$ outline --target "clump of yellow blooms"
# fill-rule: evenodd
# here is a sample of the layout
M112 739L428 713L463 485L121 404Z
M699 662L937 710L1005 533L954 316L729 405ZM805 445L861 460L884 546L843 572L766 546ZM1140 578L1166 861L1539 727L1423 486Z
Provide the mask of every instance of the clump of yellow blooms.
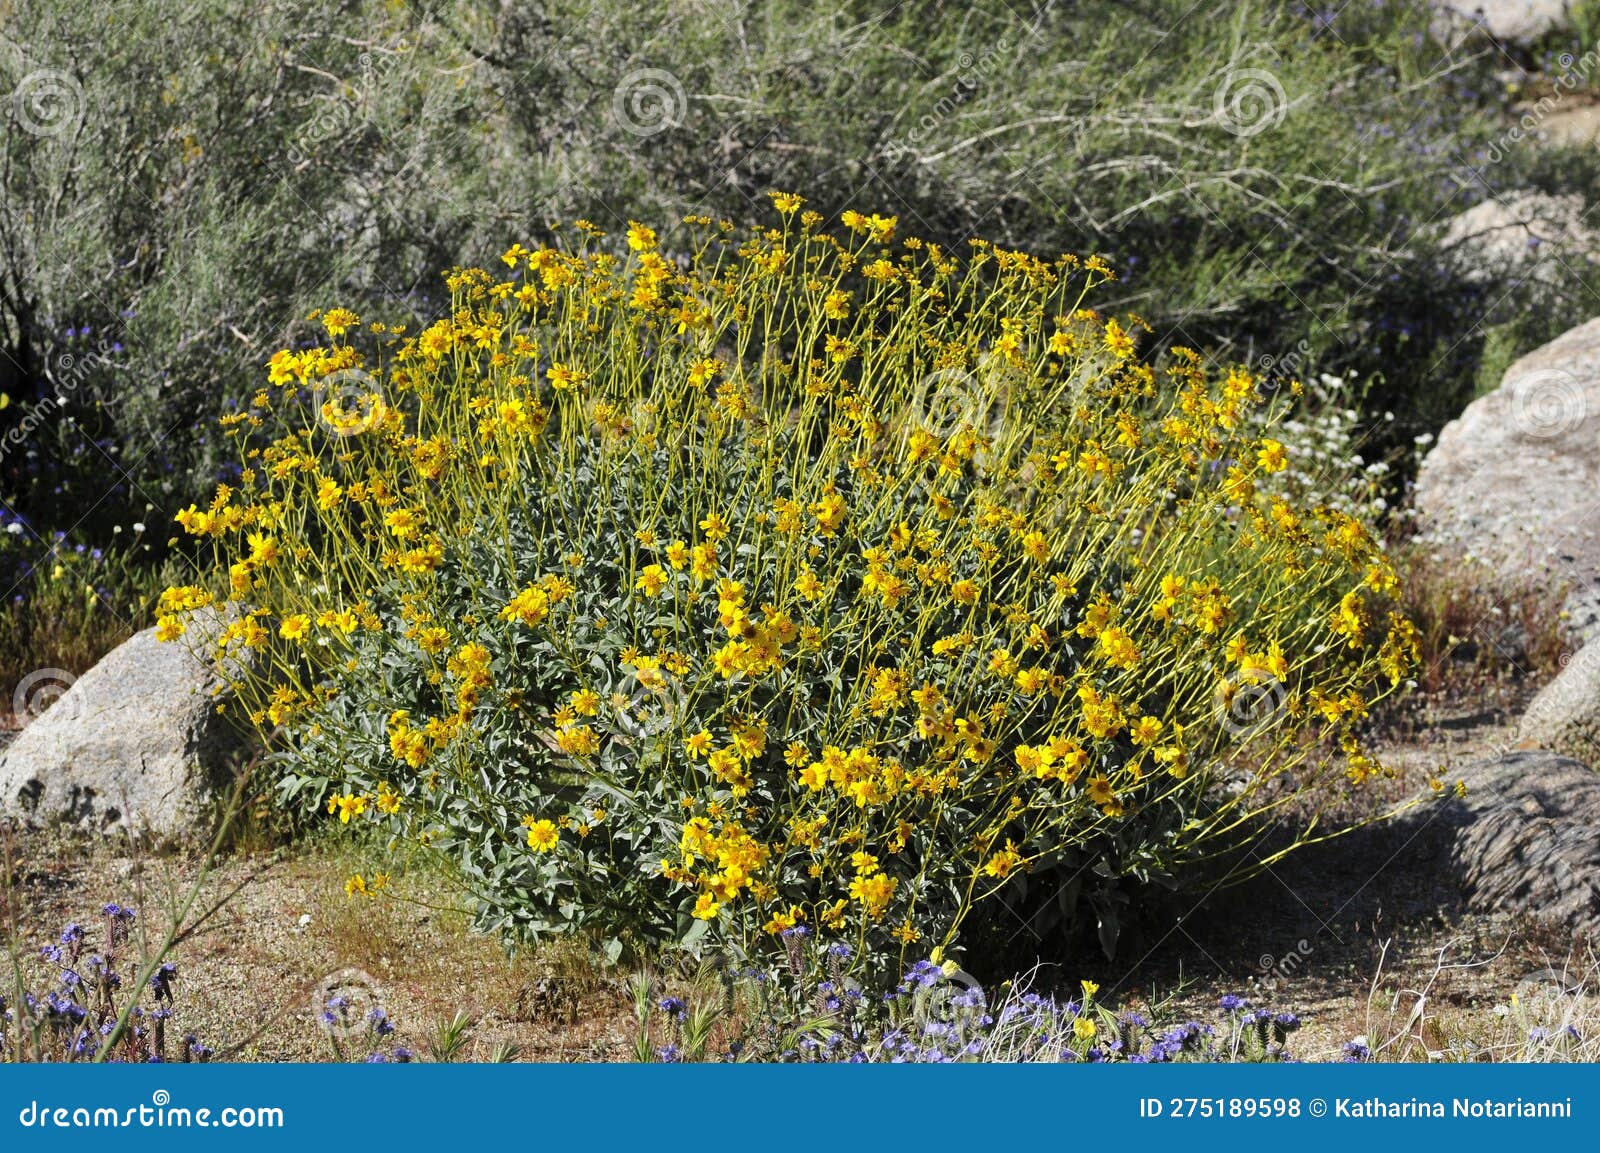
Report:
M1311 809L1380 772L1355 732L1372 703L1404 681L1416 647L1410 623L1391 612L1395 574L1367 526L1331 509L1299 508L1257 491L1257 478L1287 467L1284 445L1260 436L1258 381L1180 349L1158 366L1137 358L1138 321L1102 318L1084 300L1112 271L1098 258L1044 260L977 241L960 254L900 233L895 218L847 212L834 232L794 194L773 194L780 225L741 234L731 224L689 218L678 250L637 222L616 245L582 221L573 246L507 250L502 271L453 271L451 313L415 334L337 309L321 314L327 345L274 354L253 407L224 419L242 454L243 476L177 520L214 550L213 579L162 597L161 635L176 640L194 611L225 602L223 639L245 708L286 750L282 797L454 858L490 926L529 936L581 927L661 942L713 936L748 947L798 926L852 941L886 966L952 941L967 911L1023 874L1096 864L1101 875L1173 875L1247 836L1254 818L1291 803Z

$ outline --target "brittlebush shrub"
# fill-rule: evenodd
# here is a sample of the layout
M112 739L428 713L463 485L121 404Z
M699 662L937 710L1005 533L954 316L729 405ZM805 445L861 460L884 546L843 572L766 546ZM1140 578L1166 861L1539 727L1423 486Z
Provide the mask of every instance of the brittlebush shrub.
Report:
M1211 373L1190 353L1157 370L1137 360L1132 327L1085 309L1084 299L1111 271L1097 259L1042 260L977 242L962 256L895 234L895 220L847 213L836 236L795 197L773 194L782 226L739 236L731 225L690 218L680 256L638 224L614 250L583 221L572 249L508 250L503 278L474 268L449 275L453 312L415 335L328 311L329 346L277 353L252 408L225 419L243 451L243 479L178 519L213 542L217 584L168 590L163 635L181 636L187 613L218 598L236 602L221 646L257 649L254 674L237 685L255 722L284 737L282 798L451 857L491 926L525 938L581 928L653 943L713 940L747 951L800 924L887 966L951 943L968 909L1030 872L1173 878L1238 841L1262 811L1330 799L1379 770L1353 736L1365 710L1406 676L1412 632L1386 609L1394 572L1365 526L1347 515L1256 494L1256 478L1285 468L1284 449L1245 416L1274 403L1245 372Z

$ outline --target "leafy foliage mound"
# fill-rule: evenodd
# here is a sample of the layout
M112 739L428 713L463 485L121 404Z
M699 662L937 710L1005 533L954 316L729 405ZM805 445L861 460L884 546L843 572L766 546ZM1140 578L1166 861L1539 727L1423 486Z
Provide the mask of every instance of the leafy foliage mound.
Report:
M225 651L257 650L237 688L256 723L284 737L283 801L388 829L396 844L449 855L477 897L485 924L528 938L578 928L651 942L717 940L751 952L801 924L895 974L932 946L948 947L973 906L1049 876L1065 908L1081 893L1104 907L1118 878L1179 877L1240 839L1254 816L1293 802L1316 806L1380 772L1354 735L1369 706L1405 678L1414 645L1410 624L1387 609L1395 574L1366 525L1334 508L1300 508L1260 483L1288 467L1284 445L1259 431L1284 404L1243 369L1214 374L1186 350L1157 367L1137 359L1133 326L1084 307L1112 271L1098 258L1045 260L978 241L961 255L899 232L896 219L847 211L836 234L795 195L772 194L781 225L740 235L731 224L693 217L694 248L665 254L653 228L631 224L624 261L583 221L574 246L507 250L504 273L454 271L451 315L414 334L337 309L319 315L330 343L276 354L250 408L223 419L242 453L242 478L178 519L213 549L212 580L164 593L162 635L181 638L191 611L229 601Z

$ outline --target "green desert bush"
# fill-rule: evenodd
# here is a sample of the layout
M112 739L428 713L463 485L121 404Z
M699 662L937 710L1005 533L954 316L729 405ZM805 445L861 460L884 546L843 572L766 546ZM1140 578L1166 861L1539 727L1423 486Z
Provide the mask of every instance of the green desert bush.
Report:
M1531 310L1513 276L1467 281L1434 254L1435 226L1492 190L1526 183L1531 147L1487 164L1506 99L1489 45L1437 43L1423 0L1346 5L1332 19L1264 0L1125 4L1102 0L1027 10L983 0L955 14L927 0L883 10L848 4L453 0L422 5L261 0L245 20L224 0L39 0L5 10L0 74L13 122L0 137L0 406L0 436L26 425L25 446L0 461L0 499L43 517L65 499L96 507L83 531L103 530L146 501L179 506L208 489L229 462L209 418L248 399L266 354L316 337L304 315L331 300L428 323L448 308L435 276L513 235L548 240L555 222L587 216L617 234L628 218L672 221L692 212L747 221L765 188L802 186L825 213L867 204L954 248L973 234L1036 250L1102 253L1122 274L1106 305L1145 314L1157 344L1180 343L1239 360L1286 355L1373 381L1377 404L1437 422L1469 391L1489 328L1518 348L1594 304L1571 293ZM1582 172L1563 167L1548 182L1571 189Z
M835 234L795 196L773 193L782 226L743 233L704 217L683 267L663 257L654 229L630 224L622 262L589 224L569 247L506 250L504 280L476 268L453 273L450 317L408 333L338 307L320 316L331 343L277 353L250 409L222 420L239 441L242 476L178 519L211 546L208 579L163 593L160 635L179 641L194 610L232 602L221 650L256 653L236 687L254 722L281 737L284 802L389 831L398 847L446 854L467 882L486 926L528 938L575 930L658 944L715 941L756 953L799 924L850 942L861 961L898 976L909 957L952 946L968 912L1033 880L1070 914L1079 893L1112 943L1115 887L1124 880L1191 881L1271 811L1343 797L1383 770L1358 743L1362 717L1408 676L1413 630L1390 606L1396 581L1380 546L1358 517L1269 492L1291 460L1256 414L1284 404L1244 369L1212 372L1184 349L1159 367L1140 362L1128 327L1082 306L1110 277L1100 259L1040 259L977 241L962 255L899 232L896 219L846 212Z

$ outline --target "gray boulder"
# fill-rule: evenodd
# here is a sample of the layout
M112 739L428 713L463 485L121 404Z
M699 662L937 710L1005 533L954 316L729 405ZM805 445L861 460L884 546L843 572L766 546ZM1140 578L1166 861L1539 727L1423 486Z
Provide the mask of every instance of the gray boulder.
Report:
M1579 637L1593 635L1600 598L1600 440L1600 318L1568 332L1512 364L1499 387L1470 404L1460 417L1446 425L1420 467L1414 498L1424 543L1462 558L1488 589L1536 588L1563 596Z
M1587 644L1572 655L1558 675L1546 685L1528 706L1519 724L1517 735L1520 743L1556 752L1594 767L1600 767L1600 645Z
M59 821L99 828L116 825L170 837L201 830L217 792L225 788L245 741L229 720L217 713L213 693L222 682L214 667L195 653L206 651L216 632L217 617L201 612L190 622L189 634L177 642L161 643L150 628L133 636L77 680L61 670L43 670L24 679L16 690L15 710L20 720L37 713L0 753L0 813L33 825Z
M1528 45L1550 32L1570 28L1571 0L1438 0L1437 7L1444 13L1454 17L1457 28L1479 26L1498 40Z
M1466 798L1450 798L1432 818L1444 822L1450 833L1449 855L1451 867L1470 905L1485 912L1533 914L1584 934L1600 933L1600 774L1573 760L1542 751L1519 751L1468 764L1457 775L1467 786Z
M1600 144L1600 106L1590 104L1578 106L1558 107L1543 118L1538 125L1539 130L1550 140L1557 144L1575 148L1592 147Z
M1570 278L1573 272L1595 271L1595 262L1600 260L1600 238L1586 222L1586 204L1580 195L1555 196L1523 190L1483 201L1449 220L1441 229L1440 250L1464 279L1475 282L1502 281L1511 277L1551 286Z

